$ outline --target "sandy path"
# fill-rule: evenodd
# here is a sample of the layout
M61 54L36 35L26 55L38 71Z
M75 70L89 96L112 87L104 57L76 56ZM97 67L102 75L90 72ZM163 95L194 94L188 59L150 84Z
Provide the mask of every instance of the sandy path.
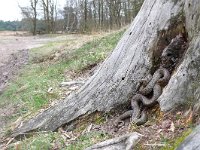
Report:
M30 36L23 37L19 36L5 36L0 34L0 52L1 56L0 59L0 63L5 62L3 61L7 60L10 55L19 51L20 50L24 49L28 49L36 47L39 47L50 41L55 41L59 38L53 37L55 38L51 38L42 36L34 36L36 37Z
M10 33L4 32L0 32L0 79L0 94L1 92L7 83L10 78L15 74L16 74L18 69L20 69L23 65L27 63L29 58L28 53L28 49L39 47L51 41L61 40L62 37L60 36L52 37L48 37L44 35L40 36L22 36L18 35L18 36L10 34L11 32Z

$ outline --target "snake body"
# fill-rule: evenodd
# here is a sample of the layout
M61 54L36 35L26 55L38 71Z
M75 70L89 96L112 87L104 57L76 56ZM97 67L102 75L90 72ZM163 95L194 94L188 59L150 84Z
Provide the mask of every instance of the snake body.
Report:
M171 76L170 74L173 70L178 62L178 61L183 54L184 50L187 48L186 43L182 35L178 35L173 39L172 39L170 44L164 49L162 54L161 57L161 61L160 68L156 70L154 74L152 75L154 76L150 75L145 79L141 80L142 85L139 89L137 94L133 96L131 100L131 104L132 110L130 110L121 115L115 120L114 125L117 126L119 122L123 123L123 121L121 120L131 117L131 121L138 125L141 125L147 122L147 116L145 108L149 107L153 105L157 102L157 100L162 93L162 88L167 85L168 82Z
M170 78L170 74L168 70L164 68L159 68L154 74L151 79L147 79L151 81L144 81L149 83L146 86L139 89L139 93L134 96L133 97L131 100L131 104L132 110L130 110L121 115L116 119L115 123L116 127L119 122L124 122L121 120L123 120L131 116L131 121L137 124L137 125L141 125L145 123L147 120L147 116L145 110L141 110L140 104L142 104L142 106L149 107L155 104L158 98L162 93L162 85L166 85ZM153 96L150 98L147 96L152 92L153 92Z
M170 74L168 70L164 68L159 68L154 74L152 78L145 88L140 88L139 92L141 93L134 95L131 101L131 106L133 110L133 113L131 118L132 122L136 123L138 125L144 124L147 120L146 117L142 117L142 113L140 116L140 108L139 104L141 103L144 107L150 107L154 105L157 101L156 101L162 93L162 88L165 84L166 85L170 78ZM153 96L150 98L147 96L152 92L153 92ZM145 115L147 114L145 113L144 113ZM144 109L142 112L143 113Z
M159 68L154 74L152 78L151 78L149 82L146 86L147 87L142 87L139 89L139 93L141 93L143 95L147 95L151 92L152 92L153 89L156 84L157 83L162 86L165 86L169 80L170 78L170 74L168 70L164 68Z

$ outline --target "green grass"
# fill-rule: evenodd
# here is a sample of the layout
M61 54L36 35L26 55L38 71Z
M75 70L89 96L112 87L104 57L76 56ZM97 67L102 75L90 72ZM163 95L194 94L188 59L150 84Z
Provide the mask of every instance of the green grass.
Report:
M59 89L58 84L62 81L64 77L63 75L63 71L66 67L66 65L61 63L57 64L50 65L44 64L35 64L29 65L24 69L22 74L14 81L13 81L7 89L0 97L1 102L2 102L7 99L7 103L13 102L17 104L20 104L24 106L23 110L37 110L46 104L50 101L54 99L59 98L59 94L58 93ZM50 94L47 92L50 87L53 87L53 93Z
M33 59L36 58L45 57L43 56L48 55L53 52L60 47L65 44L65 41L57 41L55 42L49 42L43 46L36 48L31 49L31 52Z
M55 132L51 132L49 133L40 133L29 138L24 139L23 141L19 143L17 147L18 147L19 150L48 150L52 149L67 150L82 150L94 144L95 143L108 139L109 137L108 135L101 132L92 132L84 134L79 137L75 140L70 142L70 140L66 138L65 140L65 136ZM8 149L11 150L15 150L16 148L16 146L10 145Z
M106 37L104 37L99 40L95 40L84 45L83 46L72 53L70 55L70 60L68 61L69 65L69 69L77 71L79 71L88 66L93 64L98 63L106 58L109 53L113 50L123 33L125 31L121 31L116 34L116 33Z
M97 142L103 141L109 138L109 136L103 133L99 132L92 132L85 134L81 136L73 143L68 146L67 146L62 150L83 150L88 147L94 144L95 143L99 143Z
M191 127L190 129L189 129L185 131L179 136L174 139L166 140L162 142L166 143L167 146L160 149L163 150L174 150L178 148L178 147L185 139L192 131Z
M65 40L61 39L60 41L55 41L49 42L46 44L40 47L34 48L31 49L30 54L30 60L33 62L42 62L46 60L50 57L51 57L51 55L57 51L61 50L66 47L67 47L67 45L71 43L76 39L71 39Z
M40 133L29 138L24 139L23 141L19 143L17 147L18 147L19 150L46 150L55 149L57 147L62 148L60 147L65 147L64 140L58 133L48 132L50 133ZM16 148L16 146L12 145L10 145L8 149L11 150L15 150Z

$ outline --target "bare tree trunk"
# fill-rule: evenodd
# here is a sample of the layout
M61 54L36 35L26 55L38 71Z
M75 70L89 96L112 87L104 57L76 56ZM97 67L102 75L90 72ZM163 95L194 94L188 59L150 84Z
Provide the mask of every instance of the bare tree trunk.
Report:
M121 27L121 6L122 8L121 4L121 0L118 0L117 3L117 7L116 8L117 12L116 16L117 15L116 19L116 23L118 27Z
M50 4L49 0L46 0L46 12L47 18L46 16L47 20L46 19L47 22L47 33L50 33L50 15L49 4Z
M33 20L32 18L33 24L33 35L36 35L36 31L37 19L37 6L38 0L33 0L35 1L31 0L31 7L33 11Z
M50 30L51 26L50 19L50 8L51 0L42 0L43 10L44 8L43 12L44 10L44 16L47 28L47 33L50 33L51 28Z
M108 5L109 9L109 21L110 29L114 28L113 27L113 15L112 10L113 12L112 8L113 10L111 2L109 1L111 0L107 0Z
M101 28L101 4L100 0L98 0L98 16L99 24L99 28Z
M87 29L87 25L88 15L88 11L87 7L88 3L87 0L85 0L84 3L84 28L85 32Z
M161 55L163 48L167 45L165 42L167 38L170 40L184 30L184 26L186 26L190 42L189 47L183 61L178 68L174 71L170 80L159 100L162 110L168 110L174 108L178 104L187 102L189 96L193 98L189 100L195 103L195 102L199 100L200 80L200 69L198 65L200 62L200 39L199 35L200 23L200 4L198 1L186 0L178 0L174 1L168 0L145 0L145 1L139 13L116 47L111 56L106 59L99 69L78 92L70 96L56 105L51 107L23 124L23 125L15 130L13 136L16 136L34 130L55 130L61 126L71 122L72 121L83 115L90 114L96 111L101 111L105 112L122 105L130 103L130 99L137 90L140 81L154 70L157 65L155 59Z
M52 33L55 33L55 26L57 15L57 4L52 0L50 4L50 12L49 10L50 18L50 29Z
M104 25L104 2L105 1L101 0L101 29L105 28L103 27Z
M97 19L96 14L97 14L96 11L96 4L94 0L93 3L93 17L94 21L95 29L97 29L97 26L96 17Z
M26 18L30 21L31 21L31 23L33 27L31 29L31 33L32 31L33 35L36 35L36 31L37 27L36 28L37 24L37 10L38 0L30 0L30 6L24 7L19 6L22 12L22 13L25 17Z

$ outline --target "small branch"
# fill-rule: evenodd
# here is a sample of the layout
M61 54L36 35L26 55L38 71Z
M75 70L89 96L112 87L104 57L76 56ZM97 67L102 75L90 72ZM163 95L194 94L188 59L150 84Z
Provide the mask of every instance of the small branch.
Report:
M167 145L165 144L158 144L160 143L156 144L157 143L153 144L143 144L146 146L156 146L163 147L161 146L165 147Z
M61 87L68 86L81 85L82 85L86 82L84 81L70 81L68 82L62 82L60 85Z

